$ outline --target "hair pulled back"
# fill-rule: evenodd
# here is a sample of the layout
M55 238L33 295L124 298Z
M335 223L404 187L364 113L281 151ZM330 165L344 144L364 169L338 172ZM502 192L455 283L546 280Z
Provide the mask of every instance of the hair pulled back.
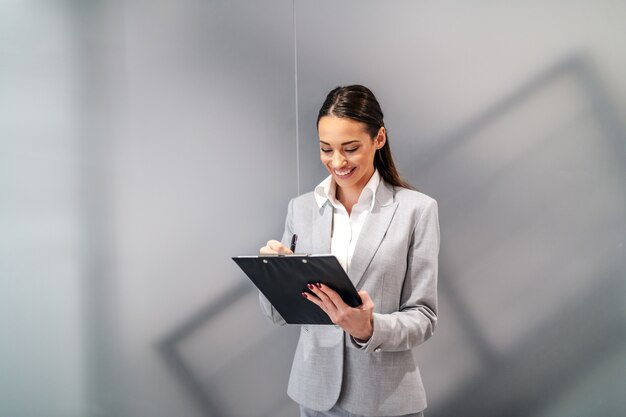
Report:
M375 95L366 87L359 84L334 88L328 95L318 113L317 126L322 117L331 116L350 119L364 124L370 137L374 140L378 134L380 128L384 126L383 113ZM384 181L392 185L411 189L415 189L401 178L396 169L387 136L385 143L382 148L376 151L374 162L374 166L378 171Z

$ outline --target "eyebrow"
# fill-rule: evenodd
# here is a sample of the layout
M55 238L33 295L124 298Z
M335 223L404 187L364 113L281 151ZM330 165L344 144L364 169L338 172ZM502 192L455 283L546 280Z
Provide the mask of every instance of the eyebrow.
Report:
M357 143L361 141L356 140L352 140L350 141L349 141L341 143L341 146L343 146L357 142ZM330 144L321 140L320 139L320 143L330 146L331 146Z

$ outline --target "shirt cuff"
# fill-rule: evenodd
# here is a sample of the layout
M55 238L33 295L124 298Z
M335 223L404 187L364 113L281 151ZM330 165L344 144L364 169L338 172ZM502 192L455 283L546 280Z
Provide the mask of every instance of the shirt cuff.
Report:
M378 318L376 312L373 315L373 331L371 337L366 341L359 341L350 334L350 340L353 346L358 349L370 352L378 352L381 350L377 346L373 347L372 345L372 341L377 339L375 337L377 334L377 329L380 325L377 325Z

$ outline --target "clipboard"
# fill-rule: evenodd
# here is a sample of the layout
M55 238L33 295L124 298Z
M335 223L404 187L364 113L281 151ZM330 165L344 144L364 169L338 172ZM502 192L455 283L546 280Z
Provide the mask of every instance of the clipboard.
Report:
M323 283L338 292L346 304L356 308L363 303L357 291L335 256L331 255L290 254L286 255L274 255L240 256L232 258L254 284L280 314L288 324L333 324L327 314L319 307L301 295L303 291L313 293L307 288L307 284Z

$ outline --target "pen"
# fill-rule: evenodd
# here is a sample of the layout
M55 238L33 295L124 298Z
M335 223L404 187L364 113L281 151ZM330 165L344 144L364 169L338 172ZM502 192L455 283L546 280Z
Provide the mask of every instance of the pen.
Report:
M295 251L297 239L297 235L295 234L292 236L290 248L292 252L296 252Z

